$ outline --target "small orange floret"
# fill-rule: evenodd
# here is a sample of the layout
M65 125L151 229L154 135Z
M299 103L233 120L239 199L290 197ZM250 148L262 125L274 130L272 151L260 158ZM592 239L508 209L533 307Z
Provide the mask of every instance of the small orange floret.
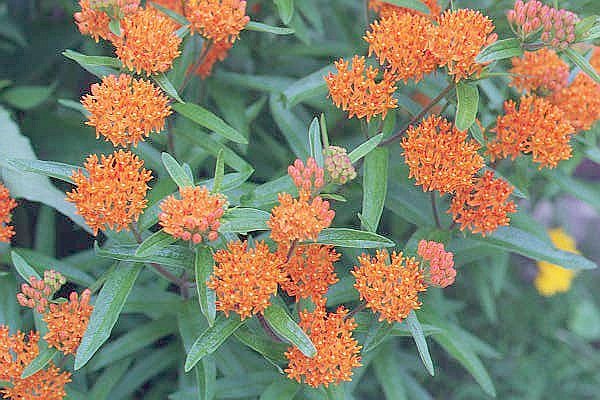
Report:
M270 305L270 298L277 293L278 284L286 278L282 270L282 259L277 254L271 253L267 245L263 242L257 243L255 248L247 249L247 242L229 242L226 250L218 250L214 255L215 266L212 278L206 285L215 291L217 298L216 304L218 310L222 311L228 316L232 311L238 314L243 320L254 314L261 313Z
M126 146L131 144L135 146L152 132L159 132L163 129L165 120L172 112L168 104L169 100L160 90L150 82L140 79L136 79L126 74L121 74L118 78L113 75L105 76L100 84L92 84L91 89L91 95L87 95L82 98L82 105L91 113L86 124L96 128L96 138L103 136L115 146Z
M206 79L212 72L213 67L217 62L224 61L227 57L229 51L234 44L228 41L223 42L213 42L208 50L201 63L194 72L198 75L203 79ZM205 42L202 46L206 46Z
M511 157L513 159L521 153L533 155L533 161L540 164L539 168L547 167L553 168L562 160L568 160L571 156L571 148L569 142L575 131L573 127L565 117L562 111L545 99L534 96L525 96L521 98L519 107L511 100L506 101L504 105L505 114L497 118L497 123L495 128L496 138L488 144L488 152L492 159Z
M332 246L316 245L310 245L306 246L298 246L288 261L284 266L284 271L288 275L288 279L281 283L282 288L287 292L289 296L294 296L297 300L305 298L311 298L314 303L318 305L325 305L325 296L330 286L336 283L338 279L335 273L334 263L339 260L341 256Z
M299 325L309 336L317 351L316 355L311 358L306 356L296 347L291 348L284 354L289 361L289 366L285 371L290 378L314 387L321 385L338 384L344 381L350 381L354 368L361 366L360 359L360 351L361 347L352 336L352 332L357 326L354 318L347 318L348 311L340 306L335 313L327 313L323 307L318 307L313 313L301 312Z
M514 189L514 188L504 180L500 179L495 179L492 171L486 171L482 178L475 178L473 188L457 191L451 203L448 213L452 213L454 221L460 224L460 230L468 229L475 233L480 233L484 236L494 231L500 226L508 226L510 221L508 214L516 212L516 206L514 202L508 200Z
M329 227L336 213L329 208L329 202L324 200L318 196L311 201L305 196L295 199L289 193L281 193L278 195L279 205L272 209L270 220L267 223L271 230L271 238L278 243L290 243L294 241L312 241L316 240L323 229Z
M491 20L478 11L467 9L459 9L457 10L446 10L437 20L438 24L431 26L430 31L429 48L433 55L438 58L440 66L447 66L449 74L454 76L455 82L480 72L484 65L476 63L475 59L483 47L494 42L497 35L493 34L494 26Z
M539 91L543 93L550 93L561 89L567 86L569 77L569 67L567 63L560 58L554 50L547 48L543 48L535 52L526 52L523 57L516 57L512 59L512 66L511 73L515 74L512 78L510 85L525 93Z
M438 3L438 0L424 0L420 1L430 10L429 14L424 14L420 12L410 8L401 7L390 4L380 0L369 0L368 6L372 10L378 13L381 18L383 18L395 14L399 14L426 15L432 17L438 16L441 12L441 8Z
M194 186L196 187L186 187L180 188L180 194L181 200L172 195L166 198L162 203L160 207L159 222L165 232L177 238L197 244L204 240L215 241L218 237L218 230L220 226L220 219L223 214L227 201L225 197L219 194L211 194L206 187Z
M80 0L79 3L81 11L75 13L74 18L81 34L91 36L97 43L100 38L107 40L112 39L114 35L111 32L109 28L110 18L106 13L93 9L90 5L90 0Z
M0 394L9 399L36 400L63 400L66 396L65 385L71 381L70 372L63 372L51 362L48 366L29 377L24 379L14 379L13 386L0 389Z
M131 152L119 150L108 156L102 155L100 161L97 155L90 155L85 162L85 171L79 170L73 174L72 178L77 188L67 194L67 200L75 204L78 212L93 230L95 234L105 226L118 231L128 228L131 223L135 222L147 204L146 193L149 188L147 182L152 179L151 172L143 168L144 162Z
M404 150L405 163L409 166L409 177L415 177L417 185L422 185L424 191L430 191L437 190L443 193L451 192L460 188L470 186L472 177L484 166L484 160L477 152L480 147L476 142L467 139L467 131L460 132L450 123L445 118L431 115L416 127L410 127L401 145Z
M429 281L434 285L442 287L447 287L454 283L456 275L456 271L454 268L453 252L446 252L443 244L432 241L421 240L418 245L417 253L423 260L428 262L429 266Z
M191 24L191 30L192 34L196 32L209 39L215 42L225 42L234 43L242 29L246 26L250 19L246 14L246 1L234 0L188 0L185 7L186 15Z
M365 57L354 56L350 70L348 61L341 59L335 62L337 73L330 73L325 77L333 103L349 113L348 117L366 118L368 122L373 116L380 115L384 118L389 110L397 107L397 100L392 96L396 89L396 77L390 71L385 71L382 80L377 83L375 79L379 74L379 70L370 66L365 69Z
M296 159L294 163L288 167L288 175L291 177L299 191L303 191L310 194L314 193L324 186L324 169L318 166L314 158L310 157L306 160L306 165L301 159Z
M46 323L48 327L48 333L43 337L52 348L53 347L66 354L76 354L77 349L86 330L93 308L89 303L91 295L90 289L85 289L80 296L75 292L70 292L69 301L58 304L50 304L48 312L44 315L43 319Z
M15 234L14 227L10 225L12 218L12 211L17 205L16 201L10 197L10 192L4 185L0 183L0 243L4 242L8 243L14 234Z
M428 32L432 24L431 20L420 15L402 14L391 13L391 15L371 24L371 31L367 31L364 39L369 45L369 55L375 53L381 65L385 65L396 75L397 79L407 81L412 78L417 82L422 79L423 75L433 72L437 67L438 61L427 48L428 42Z
M183 40L176 35L177 23L154 8L148 8L121 19L121 37L114 38L117 56L128 69L139 74L143 72L149 75L167 71L172 68L173 60L180 55L179 46Z
M551 102L564 112L565 119L569 121L576 131L582 131L589 130L600 118L600 85L594 81L583 72L580 72L569 86L553 94L549 99ZM600 71L600 64L595 68Z
M387 250L379 250L374 258L364 254L358 258L361 267L356 267L352 272L356 280L354 287L358 290L361 299L365 299L367 307L380 314L379 321L386 320L391 323L403 321L411 311L419 309L421 305L418 297L419 293L426 290L426 286L423 273L419 266L419 262L412 258L404 258L402 252L391 254L391 264L387 264L388 254Z

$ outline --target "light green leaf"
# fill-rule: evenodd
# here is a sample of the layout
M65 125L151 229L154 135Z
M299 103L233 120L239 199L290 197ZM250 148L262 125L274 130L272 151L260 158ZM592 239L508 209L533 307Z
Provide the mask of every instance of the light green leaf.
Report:
M307 334L301 329L289 315L283 307L277 304L271 304L264 312L264 317L269 324L270 327L279 335L287 340L298 348L302 353L308 357L313 357L316 355L317 351Z
M342 247L355 248L371 248L392 247L396 245L392 240L371 232L357 230L345 228L327 228L322 231L316 243L325 244Z
M58 179L72 184L72 176L79 168L79 167L67 164L57 162L25 159L7 159L4 164L8 167L21 172L32 173Z
M224 153L223 149L220 149L217 156L215 171L215 175L214 177L212 191L217 193L221 191L221 187L224 176Z
M289 35L295 32L293 29L282 27L276 27L272 26L262 23L254 21L250 21L245 27L244 29L251 31L255 31L274 34L277 35Z
M227 139L237 143L248 144L247 139L240 133L215 114L204 108L198 105L190 103L178 103L171 106L178 113L205 128L211 130Z
M499 40L485 47L477 56L475 60L478 63L486 63L514 57L518 57L523 56L524 52L521 46L521 42L516 38L511 38L509 39Z
M383 212L387 190L389 149L387 148L376 148L365 157L363 176L363 190L362 211L361 215L362 219L365 223L364 229L376 231L380 221Z
M294 12L294 0L273 0L276 6L280 17L282 21L285 25L289 24L293 16Z
M66 57L78 63L83 68L92 74L100 78L109 75L117 75L122 66L121 62L117 58L102 56L88 56L72 50L65 50L62 54Z
M93 284L94 284L95 280L91 275L84 271L79 267L75 266L68 262L50 257L30 249L20 248L14 248L23 259L43 277L43 270L52 269L62 274L70 281L79 285L88 287Z
M207 282L213 270L214 262L210 248L206 247L200 247L196 249L195 258L195 270L196 286L201 310L211 327L213 325L216 317L216 299L215 292L211 289L207 287Z
M431 376L434 376L435 374L433 363L429 352L428 347L423 330L419 321L414 311L411 311L405 321L410 330L418 350L421 359L427 370Z
M590 64L588 60L575 50L571 48L567 48L564 52L567 58L582 70L586 74L591 78L597 83L600 84L600 75Z
M368 154L379 145L383 138L383 134L379 134L374 136L360 145L355 149L348 155L350 159L353 164Z
M157 263L166 266L185 269L191 267L193 260L193 253L188 247L175 245L170 245L162 248L151 253L147 251L145 256L136 256L138 245L126 245L116 244L100 248L95 241L94 248L97 255L101 257L118 260L145 263Z
M186 187L194 185L194 183L189 177L189 176L180 164L168 153L163 152L161 156L163 164L172 179L178 186L180 188Z
M1 96L3 100L11 106L21 110L28 110L38 106L45 102L51 95L55 89L55 85L48 86L18 86L12 87L3 91Z
M184 103L174 86L163 72L159 74L151 76L155 83L157 83L162 90L167 93L170 97L174 99L180 103Z
M177 238L167 233L163 230L159 230L147 238L140 244L135 253L135 256L140 257L148 257L167 246L177 241Z
M475 121L477 114L479 99L479 93L476 85L460 82L456 85L457 103L457 108L455 120L455 124L458 130L463 131L468 130Z
M220 232L246 233L254 231L269 230L269 228L266 223L270 217L269 213L261 210L250 208L233 208L226 212L221 219L221 225L219 229Z
M319 120L315 117L311 123L309 130L309 146L312 158L314 158L316 162L319 167L323 167L324 163L323 146L321 139L321 131L320 127Z
M16 251L12 251L11 254L12 261L15 268L19 274L23 279L29 283L31 283L31 278L34 277L39 280L41 278L35 269L28 264L26 260L21 257Z
M329 65L310 74L305 77L300 79L292 84L283 91L283 96L285 100L285 104L289 108L308 99L316 97L325 97L327 93L327 85L324 78L331 72L336 70L333 65Z
M271 113L279 129L287 141L291 149L296 156L303 160L307 159L310 155L310 151L308 143L305 139L306 135L306 131L305 124L290 110L284 106L280 96L272 95L270 97L270 105Z
M22 371L21 378L23 379L27 378L33 375L45 367L54 357L59 351L55 348L49 347L43 341L44 345L40 345L40 350L38 356Z

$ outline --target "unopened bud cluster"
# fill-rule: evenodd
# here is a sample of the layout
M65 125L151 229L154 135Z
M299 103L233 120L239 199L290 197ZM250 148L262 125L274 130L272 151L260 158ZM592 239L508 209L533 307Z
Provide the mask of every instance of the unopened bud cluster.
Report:
M346 149L336 146L329 146L325 151L325 159L324 163L327 174L332 183L340 184L344 184L356 178L356 171L347 153Z
M298 190L308 193L312 193L324 186L324 170L318 166L314 158L311 157L307 159L306 164L298 158L293 164L288 167L288 173Z
M90 8L99 11L104 12L113 18L119 19L126 15L130 14L136 11L139 6L140 0L90 0L89 2Z
M429 280L431 284L444 288L454 283L456 275L456 271L454 267L453 253L445 251L444 244L432 241L421 240L418 245L418 255L425 261L429 262Z
M52 297L66 282L66 278L59 273L52 270L48 270L44 272L44 279L38 279L32 276L30 279L30 284L24 283L21 287L21 293L17 293L17 298L20 305L34 309L41 314L45 312L48 309L49 301Z

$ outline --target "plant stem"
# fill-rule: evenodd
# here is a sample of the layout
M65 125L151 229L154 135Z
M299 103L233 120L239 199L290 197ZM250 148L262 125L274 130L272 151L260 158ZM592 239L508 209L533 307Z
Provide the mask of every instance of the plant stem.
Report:
M435 222L438 229L442 229L442 228L439 216L435 193L433 191L429 193L431 194L430 195L432 210Z

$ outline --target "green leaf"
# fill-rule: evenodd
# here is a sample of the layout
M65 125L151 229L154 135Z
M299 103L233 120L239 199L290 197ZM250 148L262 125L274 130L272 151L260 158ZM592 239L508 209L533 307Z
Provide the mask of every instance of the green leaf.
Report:
M433 363L429 352L428 347L423 330L419 321L414 311L411 311L408 316L405 320L410 330L418 350L421 359L427 370L431 376L434 376L435 374Z
M264 312L264 317L269 324L270 327L279 335L287 340L298 348L302 353L308 357L315 357L317 350L307 335L288 314L284 308L277 304L271 304Z
M48 86L18 86L12 87L3 91L1 96L3 100L11 106L21 110L29 110L38 106L45 102L51 95L54 91L56 85L52 85Z
M159 85L159 87L171 97L180 103L184 103L174 86L163 72L159 74L151 76L155 83Z
M62 54L66 57L78 63L83 68L94 75L100 78L109 75L117 75L122 66L121 62L116 58L103 56L88 56L72 50L65 50Z
M179 188L194 186L194 182L189 178L189 176L180 164L168 153L163 152L161 156L163 164L173 181L177 184Z
M285 25L289 24L293 16L294 12L294 0L273 0L276 6L280 17L282 21Z
M247 139L240 133L219 117L208 110L198 105L190 103L178 103L171 106L178 113L205 128L211 130L227 139L237 143L248 144Z
M477 56L475 60L478 63L486 63L514 57L518 57L523 56L524 52L521 46L521 42L516 38L511 38L509 39L499 40L485 47Z
M248 30L274 34L277 35L289 35L295 32L293 29L282 27L276 27L272 26L262 23L254 21L250 21L245 27L244 29Z
M304 122L297 117L293 112L284 106L280 96L272 95L270 97L270 105L271 113L279 129L285 138L294 154L299 158L303 160L307 159L310 154L310 150L308 143L305 139L306 135L306 130Z
M151 6L157 9L177 22L181 25L189 25L190 23L185 17L170 9L154 2L150 2Z
M316 162L319 167L323 167L324 163L323 146L321 139L321 131L319 122L316 116L311 123L309 130L309 145L311 156Z
M96 379L94 385L88 395L90 397L82 397L82 399L90 398L96 400L108 400L110 393L126 372L128 371L131 364L131 359L126 359L104 370L102 374Z
M585 202L596 209L600 211L600 190L592 184L586 183L583 180L574 178L559 170L551 170L547 171L544 171L544 175L548 177L551 181L557 185L563 190L574 195L576 197Z
M459 82L456 86L457 102L457 108L455 120L455 124L458 130L464 131L470 128L475 121L477 114L479 99L479 94L477 86L463 82Z
M14 248L24 260L42 276L44 270L53 269L65 276L70 281L76 284L88 287L95 283L95 278L83 271L81 267L75 266L68 262L50 257L30 249L20 248Z
M353 164L368 154L379 145L383 138L383 134L379 134L374 136L360 145L355 149L348 155L350 159Z
M400 7L413 9L421 12L425 14L429 14L430 12L429 8L422 2L418 0L383 0L383 2L394 5Z
M71 177L79 168L79 167L67 164L57 162L25 159L10 159L5 160L6 166L21 172L33 173L58 179L69 183L73 182Z
M40 345L40 351L38 355L22 372L21 377L23 379L27 378L33 375L45 367L54 357L59 351L55 348L49 347L45 344Z
M216 162L215 171L215 175L214 177L212 191L217 193L221 191L221 187L224 176L224 152L221 148L218 153Z
M188 352L185 364L185 372L189 372L201 359L217 350L223 342L237 330L244 322L235 314L231 314L228 318L221 314L215 321L214 325L203 332L194 343Z
M396 245L392 240L371 232L357 230L345 228L327 228L322 231L316 243L351 248L371 248L392 247Z
M177 238L167 233L162 230L159 230L147 238L140 244L135 253L135 257L148 257L167 246L177 241Z
M214 262L210 248L206 247L200 247L196 249L195 258L195 272L196 286L199 299L199 304L202 312L211 327L214 324L216 316L216 296L214 291L207 287L207 282L213 270Z
M275 381L270 385L267 388L260 396L259 400L272 400L293 399L300 389L302 387L297 383L284 377L280 379Z
M585 59L582 55L575 50L571 48L567 48L564 52L567 58L581 69L585 73L596 82L600 84L600 76L596 70L590 65L589 61Z
M0 275L0 325L8 326L12 333L21 328L20 306L16 299L15 293L19 291L19 289L14 274L10 273L4 275Z
M19 274L26 282L31 283L31 278L34 277L39 280L42 279L35 269L28 264L26 260L21 257L16 251L12 251L11 254L12 262L15 268Z
M257 335L244 326L237 330L234 334L237 339L245 345L251 348L259 353L269 360L274 363L283 363L288 361L284 354L284 353L289 348L288 344L281 342L276 342L264 336Z
M362 352L365 353L372 351L380 345L390 336L392 331L394 327L394 324L391 324L386 321L381 321L373 320L372 324L371 324L367 333L367 336L363 344Z
M90 113L86 110L80 102L75 101L68 99L57 99L58 103L64 107L71 109L80 113L85 117L87 118L88 117Z
M87 328L79 346L75 359L75 371L81 368L85 365L108 338L118 318L128 296L143 265L130 263L121 263L107 279L98 296L95 302L93 311L88 324Z
M331 72L336 70L333 65L329 65L310 74L305 77L300 79L287 87L282 93L285 100L285 103L288 108L292 107L297 104L306 100L317 97L325 97L327 93L327 85L324 78Z
M389 149L387 148L377 148L368 154L365 158L363 177L363 195L361 216L365 224L364 229L376 231L380 221L383 212L387 190Z
M596 39L590 34L590 30L593 30L594 26L600 25L600 17L597 15L592 15L582 19L576 24L575 29L575 35L577 40L591 40Z
M221 219L221 225L219 229L220 232L246 233L254 231L269 230L269 228L266 223L270 217L269 213L258 209L250 208L233 208L226 212Z
M145 263L156 263L167 266L184 269L188 268L192 265L193 259L193 254L188 247L175 245L170 245L162 248L151 253L149 252L144 256L136 256L138 245L126 245L116 244L100 248L95 241L94 248L95 252L100 257L118 260Z
M390 345L386 345L377 355L372 362L374 373L383 390L386 400L409 400L402 379L399 378L402 372L402 370L397 359L398 353L394 347Z

